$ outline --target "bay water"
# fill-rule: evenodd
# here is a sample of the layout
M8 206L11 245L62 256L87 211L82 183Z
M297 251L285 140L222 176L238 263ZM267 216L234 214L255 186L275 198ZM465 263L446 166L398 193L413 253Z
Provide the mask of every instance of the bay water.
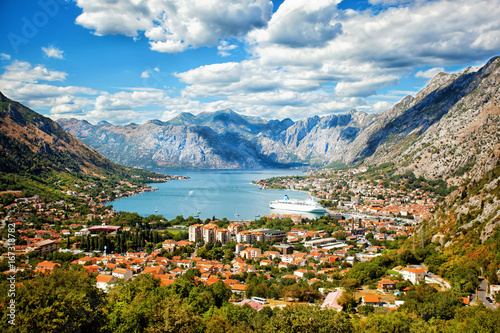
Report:
M159 190L154 192L144 193L131 197L120 199L110 203L116 211L137 212L140 216L161 215L170 220L182 214L185 218L193 216L203 219L215 217L219 219L225 217L230 220L249 220L274 213L284 213L269 208L269 202L273 200L282 199L286 193L291 199L305 200L309 198L308 194L299 191L262 189L257 185L252 184L252 181L280 176L304 175L303 170L277 169L265 169L263 170L208 170L156 171L166 174L187 176L191 179L183 180L172 180L165 183L149 184ZM300 213L294 214L310 217L316 217L317 215Z

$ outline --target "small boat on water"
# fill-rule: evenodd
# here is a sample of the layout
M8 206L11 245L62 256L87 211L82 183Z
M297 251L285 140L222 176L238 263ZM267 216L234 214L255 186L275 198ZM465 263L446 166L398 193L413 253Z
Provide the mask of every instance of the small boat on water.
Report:
M288 211L295 211L309 213L325 213L326 210L320 204L316 202L311 199L307 200L302 200L290 199L286 194L284 198L285 199L272 201L269 204L270 208Z

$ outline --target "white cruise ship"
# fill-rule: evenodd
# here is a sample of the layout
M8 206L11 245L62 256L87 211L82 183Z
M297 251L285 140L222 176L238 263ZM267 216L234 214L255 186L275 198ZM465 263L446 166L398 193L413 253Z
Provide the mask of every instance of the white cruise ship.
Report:
M270 208L288 211L293 211L309 213L323 213L326 211L321 205L316 202L312 200L302 200L290 199L286 194L283 200L277 200L269 202Z

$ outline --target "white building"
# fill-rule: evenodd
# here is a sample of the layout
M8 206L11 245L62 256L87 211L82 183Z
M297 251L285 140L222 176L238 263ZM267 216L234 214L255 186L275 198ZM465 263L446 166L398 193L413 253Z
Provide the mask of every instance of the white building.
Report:
M189 234L189 241L194 242L198 242L202 237L202 225L199 224L196 224L189 226L188 232Z
M117 280L117 277L116 277L112 275L108 275L101 274L96 277L97 284L96 282L96 287L103 290L105 292L109 291L110 288L112 288Z
M416 285L417 284L421 281L424 280L426 272L424 269L418 268L404 268L401 272L403 276L404 279L411 282Z
M113 276L117 278L126 280L131 279L133 274L131 270L126 269L122 268L116 268L112 273Z

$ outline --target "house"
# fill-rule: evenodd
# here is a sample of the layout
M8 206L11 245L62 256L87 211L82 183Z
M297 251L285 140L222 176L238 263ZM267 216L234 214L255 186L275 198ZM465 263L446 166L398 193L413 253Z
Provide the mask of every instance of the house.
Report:
M164 268L163 266L151 266L145 268L142 273L145 274L152 274L156 276L157 275L162 275L165 273Z
M111 274L117 278L126 280L131 279L132 279L132 271L127 269L121 268L116 268Z
M160 285L163 286L170 285L174 283L176 278L175 274L165 274L159 276L160 280Z
M48 239L46 240L40 241L35 243L35 244L36 249L41 253L39 254L45 254L51 251L52 250L57 250L57 244L52 240Z
M48 270L52 270L56 267L60 267L61 265L57 263L53 263L49 261L45 261L38 263L36 267L37 270L43 270L47 269Z
M179 267L176 268L172 270L171 269L171 273L176 275L180 275L184 274L184 269L183 269Z
M381 297L382 296L374 295L366 295L362 297L362 301L361 305L370 305L374 307L377 307L382 306Z
M307 271L306 269L296 269L298 270L294 271L294 275L298 276L296 277L302 278L303 276Z
M251 300L246 299L242 301L237 303L232 303L235 305L240 306L247 305L254 309L254 310L259 311L264 307L261 303Z
M289 263L284 262L280 262L278 266L279 269L284 268L286 269L288 267Z
M394 290L396 287L396 283L397 282L386 279L381 279L383 280L378 281L378 290L383 291Z
M495 295L500 292L500 285L496 285L492 284L491 286L490 284L490 293L493 295Z
M267 257L271 259L278 258L280 258L281 254L277 251L266 251L265 250L264 255Z
M94 257L85 256L85 257L80 258L76 260L78 264L83 265L87 264L87 262L91 264L97 264L97 259Z
M248 287L247 285L237 284L235 284L231 286L231 291L234 293L241 293L246 291Z
M427 272L423 269L419 268L404 268L401 272L402 274L404 279L413 283L414 284L418 284L419 282L425 278L425 273Z
M261 250L262 249L249 247L244 250L240 252L240 257L247 259L253 259L261 255Z
M274 262L271 260L263 260L259 262L260 266L274 266Z
M207 286L210 286L218 282L219 280L220 279L216 276L210 276L205 282Z
M96 277L96 287L103 290L105 292L106 292L111 288L112 288L118 279L116 276L110 275L101 274Z
M181 260L177 261L177 266L180 267L187 269L192 267L192 264L190 260L184 259L186 260Z
M328 293L328 294L320 308L332 308L338 310L336 311L341 311L343 308L343 306L339 305L337 301L343 293L341 289L337 291Z
M209 272L205 272L207 273L203 273L201 276L201 279L205 281L206 281L210 278L211 274Z

